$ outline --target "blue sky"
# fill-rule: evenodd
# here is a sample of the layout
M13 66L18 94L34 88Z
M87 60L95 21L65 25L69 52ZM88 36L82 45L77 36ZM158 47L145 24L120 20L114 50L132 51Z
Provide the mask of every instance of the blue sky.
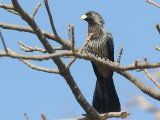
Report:
M77 47L81 47L85 39L87 32L87 23L79 19L85 12L92 10L99 12L103 17L105 21L105 29L113 34L115 49L115 59L116 59L120 48L124 46L124 50L121 61L121 65L127 65L134 62L137 59L142 59L147 56L149 62L154 62L159 61L160 56L158 51L155 50L155 46L159 45L159 34L155 28L155 23L160 22L159 13L160 15L159 9L145 2L145 0L133 0L135 1L123 0L119 1L115 0L107 1L79 0L62 0L49 0L50 7L54 18L55 25L60 36L67 39L67 24L70 23L75 26L75 38ZM52 120L56 118L69 118L81 116L84 112L76 101L64 79L60 76L36 71L29 68L18 60L7 58L0 58L0 70L1 76L0 83L0 93L1 97L0 104L0 119L6 120L13 119L25 119L22 113L27 112L30 120L35 120L40 119L40 113L44 112L49 120ZM143 95L149 101L158 107L160 107L157 100L154 100L143 93L131 83L123 77L115 73L114 75L114 79L118 93L122 106L122 111L127 111L133 113L128 120L141 119L153 119L153 115L149 114L138 107L130 108L131 109L126 108L126 102L132 99L136 95ZM72 75L73 75L76 82L87 100L91 103L96 79L89 61L77 60L71 68ZM26 54L19 49L18 41L20 40L29 45L42 47L36 36L31 34L6 30L1 29L8 47L19 53ZM49 21L44 7L43 0L21 0L20 2L23 8L30 14L31 14L34 8L39 1L42 5L35 17L35 19L41 29L51 31ZM0 21L16 24L28 25L17 16L4 11L5 10L0 9ZM143 73L130 72L149 85L153 87L152 83L147 79ZM56 68L51 61L44 61L42 62L32 62L38 65L51 68ZM11 4L11 0L0 0L0 2L7 4ZM0 49L4 49L1 43L0 45ZM51 42L55 47L58 44Z

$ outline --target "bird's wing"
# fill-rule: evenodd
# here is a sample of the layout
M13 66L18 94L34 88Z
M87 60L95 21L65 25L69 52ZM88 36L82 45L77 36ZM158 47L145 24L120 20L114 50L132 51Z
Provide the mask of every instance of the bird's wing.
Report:
M107 41L108 55L108 59L114 62L114 47L113 38L111 33L107 33Z

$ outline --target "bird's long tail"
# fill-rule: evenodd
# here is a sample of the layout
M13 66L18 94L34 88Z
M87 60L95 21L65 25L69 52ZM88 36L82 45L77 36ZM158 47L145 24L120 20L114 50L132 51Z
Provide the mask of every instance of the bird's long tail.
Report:
M112 75L109 75L111 76L107 76L109 77L105 79L103 77L99 77L97 78L95 92L94 90L93 102L92 104L95 109L100 113L113 112L119 112L121 109L119 99L117 94L116 91L112 77Z

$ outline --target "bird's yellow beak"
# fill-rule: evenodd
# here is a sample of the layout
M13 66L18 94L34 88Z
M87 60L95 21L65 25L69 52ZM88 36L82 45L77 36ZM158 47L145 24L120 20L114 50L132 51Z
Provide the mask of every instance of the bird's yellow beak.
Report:
M83 20L85 20L87 17L87 15L82 15L81 18Z

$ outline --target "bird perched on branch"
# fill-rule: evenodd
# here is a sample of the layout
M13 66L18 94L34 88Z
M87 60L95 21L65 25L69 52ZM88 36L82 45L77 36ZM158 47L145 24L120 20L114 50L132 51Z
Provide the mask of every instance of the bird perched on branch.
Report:
M113 71L101 65L91 62L96 76L97 78L96 85L94 93L92 105L99 113L114 112L119 112L121 109L119 99L117 94L116 91L113 80ZM105 32L104 27L104 20L97 12L91 11L88 12L84 14L86 15L82 15L81 18L82 19L88 22L88 34L91 34L92 32L92 35L88 43L85 48L85 51L89 53L93 54L102 58L108 59L113 62L114 62L114 47L112 35L111 33Z

